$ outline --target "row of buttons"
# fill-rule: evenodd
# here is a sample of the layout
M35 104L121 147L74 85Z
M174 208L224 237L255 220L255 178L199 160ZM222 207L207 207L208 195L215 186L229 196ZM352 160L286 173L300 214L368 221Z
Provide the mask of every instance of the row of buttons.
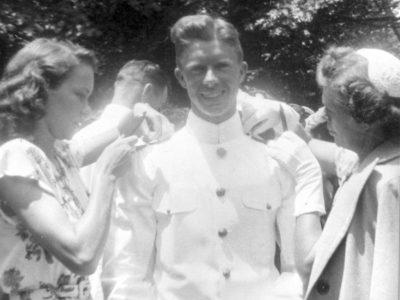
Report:
M226 149L219 147L216 151L217 155L221 158L223 158L225 157L227 153ZM218 235L220 238L224 238L228 235L228 231L226 228L222 228L218 230ZM226 192L227 191L223 188L221 187L216 190L216 194L218 197L222 197L225 196ZM231 271L229 269L225 269L222 273L223 277L227 280L229 279L231 275Z
M225 157L227 153L226 149L222 148L223 147L218 147L216 151L217 155L221 158L223 158ZM226 192L227 191L223 188L221 187L216 190L216 194L218 197L222 197L225 196Z
M226 156L226 152L227 153L225 149L221 147L217 148L217 152L216 150L218 156L222 158ZM225 195L226 191L225 189L221 187L216 190L216 195L219 197L223 197Z
M227 152L224 148L218 147L216 153L217 151L217 155L221 158L223 158L226 156ZM218 235L220 238L224 238L228 235L228 231L226 228L222 228L218 230ZM216 190L216 194L218 197L222 197L226 194L226 190L225 189L221 187ZM223 277L227 280L230 278L230 271L231 270L227 269L222 272Z

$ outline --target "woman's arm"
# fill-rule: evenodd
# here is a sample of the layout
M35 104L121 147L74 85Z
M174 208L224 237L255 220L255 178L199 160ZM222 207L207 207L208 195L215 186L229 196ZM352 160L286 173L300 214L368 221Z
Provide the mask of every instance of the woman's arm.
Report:
M24 177L4 175L0 180L0 196L12 209L29 230L38 244L47 250L59 260L74 273L85 275L94 272L101 254L107 236L110 219L111 204L116 176L121 170L121 166L125 165L132 148L129 144L135 142L135 137L118 140L105 150L99 160L94 190L86 210L80 219L75 223L71 222L66 213L54 195L40 187L37 180Z
M300 215L296 218L295 241L295 255L296 267L303 281L304 286L306 286L311 272L311 268L314 260L316 243L321 235L322 231L320 215L315 213L309 213Z
M336 169L335 156L338 150L338 146L334 143L316 139L311 139L308 144L311 151L318 161L323 171L326 175L332 175L336 176Z
M163 140L170 137L173 132L173 126L166 117L161 114L145 103L141 103L143 89L142 84L135 80L127 81L120 81L115 83L113 98L110 105L107 106L99 118L76 133L70 142L70 147L79 159L82 167L95 162L105 147L117 139L120 135L129 136L133 134L139 136L144 135L148 136L151 140Z
M291 132L285 132L278 138L267 143L269 153L280 163L282 170L282 174L287 174L282 178L283 186L290 186L287 184L288 178L292 178L294 187L289 192L277 216L277 221L278 229L281 233L281 242L283 245L286 237L286 250L282 246L282 255L290 256L291 250L293 254L293 266L287 265L286 268L294 267L296 265L297 270L302 276L307 278L313 258L313 248L321 233L320 215L325 213L324 204L321 171L317 161L304 141L295 134ZM294 210L290 209L293 202ZM293 222L293 227L288 225ZM281 265L285 268L285 263Z
M118 105L108 105L105 109L101 116L90 124L86 126L76 133L70 142L70 148L77 158L80 163L81 167L91 164L96 162L103 150L114 141L122 134L126 136L132 135L140 126L145 116L136 116L131 109Z

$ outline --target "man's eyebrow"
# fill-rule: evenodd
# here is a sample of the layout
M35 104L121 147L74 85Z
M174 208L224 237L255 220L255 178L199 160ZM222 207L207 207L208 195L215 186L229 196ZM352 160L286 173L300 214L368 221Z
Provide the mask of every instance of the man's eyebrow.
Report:
M187 66L189 68L198 67L202 67L202 64L200 64L196 62L190 62L192 63L188 63Z

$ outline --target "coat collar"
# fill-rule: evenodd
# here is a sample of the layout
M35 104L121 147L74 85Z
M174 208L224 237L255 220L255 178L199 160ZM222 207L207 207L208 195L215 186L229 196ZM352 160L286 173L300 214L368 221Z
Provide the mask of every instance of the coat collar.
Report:
M377 164L382 164L400 156L400 143L399 139L392 139L382 144L376 148L369 154L338 191L335 197L337 198L325 226L320 238L317 243L316 257L314 261L305 299L308 297L313 287L316 283L330 259L345 236L349 228L355 212L360 195L367 181Z
M240 118L238 112L237 112L230 118L222 123L216 124L208 122L200 118L190 111L187 119L186 128L188 128L199 141L210 144L214 144L223 143L244 135L244 133Z
M372 153L372 155L374 155L379 158L378 159L378 164L382 164L400 156L400 137L398 137L390 140L382 144L375 149Z

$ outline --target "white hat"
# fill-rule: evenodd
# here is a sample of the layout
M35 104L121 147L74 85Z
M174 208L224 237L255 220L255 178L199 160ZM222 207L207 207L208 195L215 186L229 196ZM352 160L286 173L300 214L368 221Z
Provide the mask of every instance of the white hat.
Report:
M362 56L368 60L368 75L371 82L379 91L383 93L386 92L389 96L394 97L400 97L400 60L393 55L383 50L375 49L370 49L364 48L356 51L356 53Z

